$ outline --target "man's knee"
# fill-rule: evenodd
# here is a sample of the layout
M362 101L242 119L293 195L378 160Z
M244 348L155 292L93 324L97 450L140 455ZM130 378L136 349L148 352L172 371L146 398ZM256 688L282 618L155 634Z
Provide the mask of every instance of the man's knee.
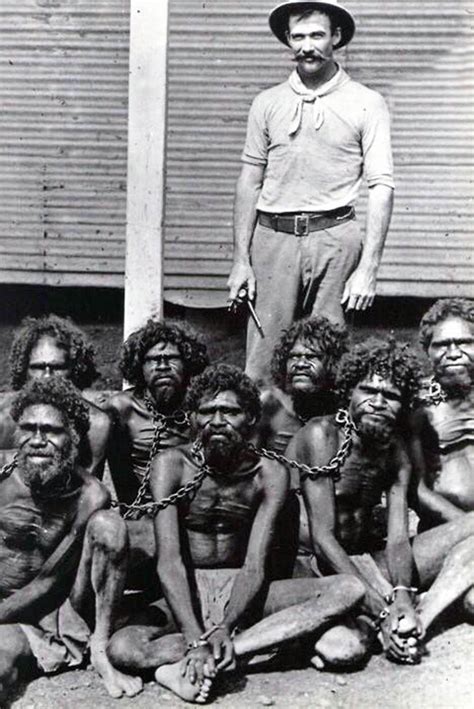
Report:
M365 588L362 582L356 577L349 574L340 574L329 577L332 581L332 586L329 592L333 598L335 594L346 600L349 607L351 607L359 603L363 600L365 593Z
M140 645L134 635L134 631L130 628L125 628L114 633L107 646L107 654L112 664L118 667L126 667L130 665L131 656L136 656L140 650Z
M27 638L21 629L19 625L5 625L0 627L0 699L4 694L4 692L18 681L20 674L25 675L30 669L32 673L35 663Z
M312 663L319 669L329 668L334 669L341 669L358 666L366 662L370 653L371 640L368 628L364 624L349 620L348 624L334 626L323 633L314 646L315 656Z
M463 601L463 605L466 617L466 618L470 623L474 623L474 588L471 588L464 596Z
M93 547L106 551L110 554L121 555L128 549L128 540L126 524L122 518L116 513L110 510L100 510L93 515L90 519L87 526L87 534L88 540Z

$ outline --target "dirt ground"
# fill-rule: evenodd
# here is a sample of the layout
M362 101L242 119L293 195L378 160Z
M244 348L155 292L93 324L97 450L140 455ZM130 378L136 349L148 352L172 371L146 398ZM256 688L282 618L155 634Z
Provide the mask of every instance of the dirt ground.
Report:
M313 669L303 669L284 671L252 672L243 677L232 675L224 679L216 689L214 703L227 708L281 707L287 709L398 709L467 709L473 706L474 675L473 660L474 628L466 624L447 629L429 642L429 654L418 667L403 667L391 664L381 656L374 656L366 668L358 672L342 674L321 673ZM146 684L143 693L132 699L114 700L108 697L96 675L90 670L78 670L49 678L42 677L32 682L10 706L15 709L102 709L115 707L119 709L151 709L157 705L170 708L191 706L177 700L175 696L152 682Z
M227 707L245 707L272 706L290 708L360 709L364 707L390 709L466 709L474 705L473 685L474 629L468 624L451 625L447 629L436 633L429 643L429 653L418 667L402 667L393 665L380 656L375 656L363 671L344 674L320 673L313 669L295 669L284 671L279 667L264 672L255 670L242 677L228 675L216 690L214 703ZM120 388L120 378L116 369L117 354L122 338L122 295L118 293L81 293L26 289L2 288L0 292L0 390L8 389L8 354L14 329L26 314L38 315L51 311L61 315L69 314L83 327L96 346L101 377L96 388ZM149 709L158 705L171 708L188 706L152 682L147 683L143 692L137 698L116 700L109 698L99 680L91 670L83 669L49 677L42 677L21 688L9 706L15 709L100 709L107 707ZM244 354L243 319L230 320L225 311L190 312L168 305L166 314L189 322L202 332L209 344L212 362L226 361L242 365ZM403 301L395 299L382 299L371 315L357 315L353 338L358 340L370 334L385 334L392 332L401 338L416 343L416 325L421 314L431 303L427 301Z

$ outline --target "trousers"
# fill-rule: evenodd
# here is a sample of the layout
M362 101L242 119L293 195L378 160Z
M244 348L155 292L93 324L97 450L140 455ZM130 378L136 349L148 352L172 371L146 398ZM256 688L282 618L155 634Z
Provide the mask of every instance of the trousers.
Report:
M313 315L322 315L337 323L344 323L344 313L340 302L343 294L345 283L358 264L362 248L362 237L357 221L353 219L323 230L312 232L305 236L297 236L275 231L258 223L255 228L251 248L251 262L257 280L255 308L262 325L265 337L261 336L252 319L247 322L246 373L258 383L265 384L270 382L270 364L273 351L283 332L298 318Z

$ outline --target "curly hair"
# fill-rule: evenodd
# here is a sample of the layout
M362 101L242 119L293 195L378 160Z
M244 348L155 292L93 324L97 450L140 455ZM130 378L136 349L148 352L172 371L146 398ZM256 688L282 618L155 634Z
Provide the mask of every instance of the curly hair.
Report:
M63 417L64 421L74 429L80 438L84 437L88 430L90 423L88 407L78 391L70 381L62 378L54 377L53 378L32 380L17 394L12 404L10 413L15 422L18 422L26 408L36 405L50 405L59 410Z
M390 379L394 385L400 389L402 396L402 406L409 407L414 401L420 388L422 373L420 362L414 350L406 343L398 343L392 335L386 339L370 338L363 342L352 347L341 359L336 379L336 391L343 406L349 403L353 389L366 378L375 375Z
M297 321L287 330L283 334L273 353L271 364L271 372L274 381L280 388L284 388L286 377L286 370L289 354L297 340L306 341L315 345L321 350L324 360L328 386L332 386L336 375L337 366L342 355L347 351L348 341L348 332L344 326L333 323L323 316L314 316L314 317Z
M436 301L425 314L420 322L419 331L419 341L426 352L431 342L434 328L440 322L445 320L450 317L458 317L470 323L474 323L474 300L459 298L447 298Z
M188 378L200 374L209 363L206 347L195 334L187 327L157 320L149 319L146 325L131 334L122 345L119 366L120 371L125 379L134 386L142 389L145 385L143 374L143 363L146 353L159 342L175 344L178 349L183 360L186 373Z
M202 398L206 393L214 396L221 392L230 390L235 392L242 407L255 422L260 418L261 412L260 396L258 388L250 378L237 366L220 363L206 368L203 373L193 379L185 397L184 408L190 411L196 411Z
M70 380L81 390L90 386L98 375L94 362L95 350L84 334L69 318L62 318L55 315L49 315L38 318L27 317L23 320L13 342L9 357L11 385L14 390L19 390L26 382L30 356L33 348L43 336L51 336L59 346L67 351L71 367Z

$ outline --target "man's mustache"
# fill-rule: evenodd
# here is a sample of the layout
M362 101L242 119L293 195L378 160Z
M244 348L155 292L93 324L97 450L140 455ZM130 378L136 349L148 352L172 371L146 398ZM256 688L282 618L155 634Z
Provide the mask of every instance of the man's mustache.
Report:
M292 58L292 61L300 61L304 59L311 58L319 59L325 61L326 57L320 53L315 51L305 51L299 50L301 51L296 52Z

